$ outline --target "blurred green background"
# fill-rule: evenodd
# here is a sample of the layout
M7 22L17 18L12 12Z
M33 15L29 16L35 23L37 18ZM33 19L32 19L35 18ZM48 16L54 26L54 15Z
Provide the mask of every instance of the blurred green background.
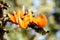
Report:
M9 22L7 22L6 28L4 29L9 30L9 31L10 32L5 34L5 38L8 40L60 40L60 22L59 24L60 20L60 16L59 18L60 14L60 0L2 0L3 1L7 3L10 7L8 8L8 12L12 12L18 9L21 9L23 7L27 9L30 9L32 11L33 10L37 10L35 14L33 15L39 14L37 13L42 13L47 16L48 22L45 28L43 29L50 31L49 33L45 35L41 35L41 34L36 32L32 29L31 28L25 29L18 28L17 25ZM57 18L55 15L55 12L56 13L58 13L56 15L59 15L58 16ZM57 24L58 19L59 21ZM55 20L55 18L56 18L56 19ZM57 21L56 22L56 20L57 20ZM0 1L1 1L1 0L0 0Z

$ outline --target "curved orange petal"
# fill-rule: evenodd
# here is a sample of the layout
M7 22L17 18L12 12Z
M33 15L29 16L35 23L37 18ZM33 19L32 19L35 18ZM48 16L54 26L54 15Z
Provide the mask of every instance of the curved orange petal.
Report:
M26 29L28 26L29 25L25 23L27 22L25 22L19 18L18 23L18 25L22 28Z
M47 19L45 15L41 14L39 14L38 17L39 18L38 25L43 28L44 27L45 27L47 23Z
M8 18L9 17L11 21L15 23L16 22L16 18L11 14L8 14Z

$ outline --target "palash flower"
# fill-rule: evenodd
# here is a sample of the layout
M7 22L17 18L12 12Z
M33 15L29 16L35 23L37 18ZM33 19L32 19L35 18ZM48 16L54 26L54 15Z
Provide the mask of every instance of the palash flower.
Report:
M19 10L13 13L14 14L9 13L8 16L13 23L17 23L19 18L22 18L24 14L24 11L22 10L19 11Z
M33 23L37 24L40 28L41 28L45 27L47 23L47 19L45 15L41 14L39 14L37 18L33 17Z
M10 14L9 12L8 16L13 23L16 23L20 26L18 27L24 28L24 29L28 27L28 25L34 24L33 25L35 24L39 26L38 27L42 28L46 26L47 22L47 19L45 15L41 14L40 13L37 17L33 17L32 13L33 12L29 11L24 12L24 10L19 10L21 11L16 11L16 13Z

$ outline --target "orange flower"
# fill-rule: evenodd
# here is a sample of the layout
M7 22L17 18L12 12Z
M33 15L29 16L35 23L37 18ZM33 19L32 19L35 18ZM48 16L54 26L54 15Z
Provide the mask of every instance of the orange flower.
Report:
M38 26L42 27L41 28L45 27L47 23L47 19L45 15L41 14L39 14L38 17Z
M20 27L25 28L27 28L29 23L32 21L32 14L33 13L29 12L24 16L24 11L19 11L21 12L17 11L16 13L12 13L15 15L9 14L8 15L10 19L13 23L17 23ZM22 17L23 19L24 20L21 19Z
M28 13L24 16L23 21L20 17L19 20L18 24L23 28L27 28L29 23L32 22L32 14L29 10Z
M11 21L15 23L16 21L15 15L14 17L12 14L8 14L9 17Z
M47 22L47 19L45 15L41 14L39 14L37 18L33 17L33 21L32 19L33 23L34 23L38 25L38 26L42 28L46 26Z
M15 15L9 14L8 15L11 21L18 24L20 26L18 27L24 28L24 29L28 27L29 24L33 22L35 24L42 28L46 26L47 22L47 19L45 15L41 14L40 13L37 17L33 17L32 12L28 11L28 13L27 11L25 16L24 13L25 15L24 10L20 10L20 11L15 12L17 13L12 13Z

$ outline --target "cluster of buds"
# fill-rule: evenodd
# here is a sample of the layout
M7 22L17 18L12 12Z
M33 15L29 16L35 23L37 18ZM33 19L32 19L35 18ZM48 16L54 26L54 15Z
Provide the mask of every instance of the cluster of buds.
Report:
M18 27L25 29L29 27L31 27L31 28L36 30L37 32L40 31L47 33L42 29L46 26L47 23L47 19L46 16L40 13L40 15L39 13L37 17L33 16L34 11L30 11L28 10L24 11L24 9L19 10L14 12L15 13L8 13L5 18L3 15L3 9L7 9L8 5L5 3L1 1L0 4L0 12L1 10L0 15L1 13L0 17L0 21L3 27L4 26L5 26L7 21L9 21L18 25ZM6 21L5 19L8 17L8 19Z
M40 13L37 17L33 16L33 13L35 12L27 10L25 12L22 8L21 10L19 10L13 13L14 14L10 13L8 14L8 18L9 17L11 22L17 24L18 26L19 27L25 29L29 27L33 28L34 29L38 32L39 30L42 31L42 30L44 31L43 32L47 33L43 30L44 26L45 27L47 23L47 19L46 16Z

